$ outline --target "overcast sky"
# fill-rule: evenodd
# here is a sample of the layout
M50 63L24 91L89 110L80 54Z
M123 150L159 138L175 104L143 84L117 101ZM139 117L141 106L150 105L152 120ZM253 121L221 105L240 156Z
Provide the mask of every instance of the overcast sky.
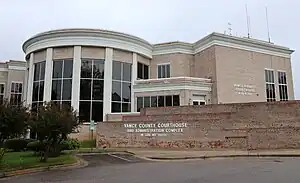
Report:
M247 28L245 8L246 2L248 7L248 12L250 16L251 34L253 38L268 40L267 34L265 10L266 4L268 9L271 40L276 44L286 46L297 51L292 55L292 63L296 98L300 99L300 63L298 62L300 58L300 13L299 9L300 5L300 0L211 0L207 1L201 0L0 0L0 60L19 59L24 60L24 55L21 48L22 43L28 38L39 32L61 28L100 28L124 32L138 36L152 43L156 43L168 41L181 41L194 42L206 35L214 31L223 33L228 27L229 21L232 25L231 27L234 35L243 36L247 36Z

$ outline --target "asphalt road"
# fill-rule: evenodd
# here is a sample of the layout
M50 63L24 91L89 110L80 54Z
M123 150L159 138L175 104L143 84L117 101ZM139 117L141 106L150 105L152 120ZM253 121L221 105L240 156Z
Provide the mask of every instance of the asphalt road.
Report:
M253 158L219 159L196 160L188 161L156 162L149 162L127 156L122 156L121 158L110 156L103 156L99 157L85 156L86 160L90 161L89 166L84 168L64 171L53 171L3 179L0 182L11 183L184 183L260 183L300 183L300 158Z

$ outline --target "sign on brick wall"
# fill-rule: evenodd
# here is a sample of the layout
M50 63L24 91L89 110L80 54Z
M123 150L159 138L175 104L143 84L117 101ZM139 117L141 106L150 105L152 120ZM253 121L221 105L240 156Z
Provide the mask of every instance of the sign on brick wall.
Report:
M187 123L126 123L125 122L124 127L127 133L137 133L141 136L167 136L168 134L179 133L184 133L184 129L187 128Z

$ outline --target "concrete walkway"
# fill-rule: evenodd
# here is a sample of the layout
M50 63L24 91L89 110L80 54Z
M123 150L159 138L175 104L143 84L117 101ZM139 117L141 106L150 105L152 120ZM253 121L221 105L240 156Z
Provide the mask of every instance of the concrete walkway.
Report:
M261 156L268 156L272 157L277 156L282 156L286 157L293 156L300 156L300 150L280 150L252 151L230 150L220 150L210 151L182 150L172 150L152 149L127 149L125 150L134 153L136 156L145 158L158 159L185 159L204 158L225 157L239 157L256 156L254 157Z

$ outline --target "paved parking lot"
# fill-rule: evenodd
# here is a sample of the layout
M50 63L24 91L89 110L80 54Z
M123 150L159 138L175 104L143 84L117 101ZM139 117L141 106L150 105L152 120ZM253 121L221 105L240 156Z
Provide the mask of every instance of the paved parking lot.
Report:
M290 183L300 183L300 177L299 171L300 167L300 158L245 158L217 159L201 160L179 161L157 162L150 162L125 155L120 156L116 155L111 156L107 155L101 156L84 156L85 159L90 162L89 166L84 168L64 171L53 171L4 179L0 182L11 183L78 183L135 183L194 183L198 182L209 183L215 183L219 182L226 183L281 183L285 182Z

